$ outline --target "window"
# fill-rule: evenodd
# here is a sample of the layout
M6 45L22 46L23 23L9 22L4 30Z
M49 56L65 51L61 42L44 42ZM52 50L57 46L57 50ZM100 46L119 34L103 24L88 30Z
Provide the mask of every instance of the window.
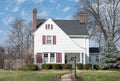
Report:
M96 62L99 62L99 56L96 56Z
M48 61L48 53L44 53L44 62L47 63Z
M53 28L53 24L46 24L45 27L47 30L52 30Z
M55 54L54 53L50 53L50 62L55 62Z
M46 40L46 44L52 44L52 38L51 40L52 37L51 36L47 36Z
M43 35L42 38L42 44L50 44L55 45L56 43L56 36L54 35Z

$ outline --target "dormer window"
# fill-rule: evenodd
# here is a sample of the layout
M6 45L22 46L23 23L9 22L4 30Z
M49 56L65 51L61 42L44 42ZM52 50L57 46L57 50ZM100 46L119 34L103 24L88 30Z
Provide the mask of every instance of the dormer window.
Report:
M46 24L45 26L46 30L52 30L53 28L53 24Z

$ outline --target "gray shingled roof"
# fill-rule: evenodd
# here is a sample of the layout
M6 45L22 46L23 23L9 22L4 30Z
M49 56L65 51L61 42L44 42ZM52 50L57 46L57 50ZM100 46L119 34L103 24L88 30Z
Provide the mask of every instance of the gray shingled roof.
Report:
M71 35L88 35L87 24L80 24L80 21L78 20L53 20L66 34ZM43 23L47 20L44 19L37 19L37 28Z

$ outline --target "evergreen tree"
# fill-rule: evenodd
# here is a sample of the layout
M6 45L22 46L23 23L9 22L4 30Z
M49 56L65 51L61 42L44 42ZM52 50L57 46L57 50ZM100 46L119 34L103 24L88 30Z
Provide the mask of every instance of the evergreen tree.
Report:
M111 38L107 40L101 52L100 61L100 68L103 69L107 69L120 68L120 54L115 46L115 45L112 39Z

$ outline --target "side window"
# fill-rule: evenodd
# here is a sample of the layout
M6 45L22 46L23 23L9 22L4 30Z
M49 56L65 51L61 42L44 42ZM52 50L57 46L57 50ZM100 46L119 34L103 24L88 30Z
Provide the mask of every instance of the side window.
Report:
M96 62L99 62L99 56L96 56Z

